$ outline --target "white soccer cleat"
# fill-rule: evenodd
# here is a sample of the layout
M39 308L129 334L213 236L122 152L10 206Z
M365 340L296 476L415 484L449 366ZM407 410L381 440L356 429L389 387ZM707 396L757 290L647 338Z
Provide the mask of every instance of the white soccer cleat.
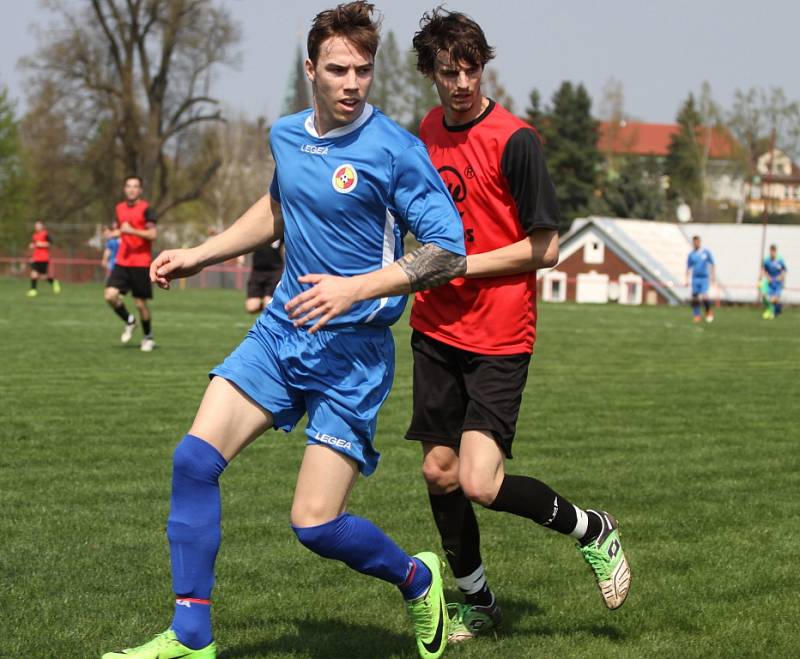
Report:
M125 344L129 343L133 335L134 330L136 326L136 321L130 323L126 323L125 328L122 333L120 337L121 343Z
M153 339L147 336L142 342L139 349L143 352L152 352L155 347L155 343Z

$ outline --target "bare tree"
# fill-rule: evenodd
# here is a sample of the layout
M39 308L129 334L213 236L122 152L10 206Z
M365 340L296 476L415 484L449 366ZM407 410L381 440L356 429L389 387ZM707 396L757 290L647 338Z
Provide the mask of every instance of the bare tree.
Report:
M204 170L189 177L180 176L182 150L187 140L201 125L224 120L216 99L209 93L213 75L218 66L235 63L232 51L239 39L239 30L226 9L212 0L84 0L79 4L50 0L45 3L57 17L55 29L42 34L42 45L35 55L22 61L32 74L34 95L47 85L57 91L54 97L70 133L94 136L105 126L113 137L114 158L126 173L137 173L144 179L151 203L163 214L185 202L198 199L220 165L219 158L209 161Z
M220 158L221 163L216 175L204 192L203 198L209 211L207 225L220 232L268 189L274 170L274 163L268 147L268 129L264 117L254 122L240 117L214 127L210 136L211 153Z
M503 85L495 68L489 67L484 74L481 83L483 94L491 98L501 105L510 112L514 113L514 100Z

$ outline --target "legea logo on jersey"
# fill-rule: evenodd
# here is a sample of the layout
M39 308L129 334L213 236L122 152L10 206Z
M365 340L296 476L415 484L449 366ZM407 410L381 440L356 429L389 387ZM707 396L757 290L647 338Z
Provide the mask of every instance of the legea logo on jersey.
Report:
M353 191L357 185L358 181L358 175L354 167L350 164L344 164L337 167L334 172L332 179L332 183L335 190L340 193L349 193Z

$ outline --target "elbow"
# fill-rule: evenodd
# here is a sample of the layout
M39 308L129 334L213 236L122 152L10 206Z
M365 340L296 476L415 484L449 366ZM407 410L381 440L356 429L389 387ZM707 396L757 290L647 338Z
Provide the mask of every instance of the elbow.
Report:
M559 260L559 248L557 243L553 246L549 246L542 257L540 267L543 268L550 268L554 267L558 264Z

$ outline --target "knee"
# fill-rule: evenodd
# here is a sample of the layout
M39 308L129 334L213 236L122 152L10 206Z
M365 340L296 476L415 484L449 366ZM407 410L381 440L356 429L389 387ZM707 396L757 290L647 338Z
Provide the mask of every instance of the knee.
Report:
M493 503L499 490L499 486L494 479L472 473L460 474L460 485L465 496L470 500L482 506L487 507Z
M293 503L290 517L293 528L317 527L332 521L340 515L339 511L332 510L329 502L324 500L310 500L306 499L301 502L297 501Z
M210 444L199 438L192 435L186 435L178 444L173 453L173 479L187 479L216 483L227 463L218 450Z
M324 557L330 557L338 545L338 538L340 534L340 528L346 524L346 520L347 514L345 513L332 520L330 520L324 523L310 526L298 524L293 519L292 524L292 528L299 542L304 546L315 553Z
M423 464L422 472L430 493L435 494L445 494L453 491L457 489L459 485L458 472L458 464L457 460L451 463L439 461L431 459L426 459Z
M106 288L104 291L104 298L106 302L113 305L117 302L118 298L118 290L110 288Z
M247 299L245 304L245 308L247 312L252 314L259 313L262 309L261 299L252 298Z

